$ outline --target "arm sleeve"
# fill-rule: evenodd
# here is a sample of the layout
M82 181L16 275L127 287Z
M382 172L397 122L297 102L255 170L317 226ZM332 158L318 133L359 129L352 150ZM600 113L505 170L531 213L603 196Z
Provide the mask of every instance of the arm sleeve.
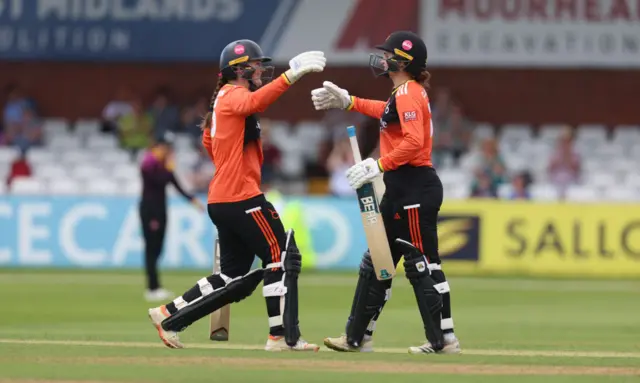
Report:
M226 102L224 108L228 108L228 111L234 114L238 114L248 116L252 114L262 112L288 89L290 84L283 74L275 80L253 92L243 88L236 88L228 94L228 102Z
M187 193L186 192L179 183L175 177L174 173L170 171L170 183L173 184L177 191L188 200L192 200L193 196Z
M385 156L380 159L378 163L382 171L393 170L413 160L423 148L425 130L424 125L424 121L429 121L430 117L429 115L424 116L422 100L418 99L419 95L416 96L409 93L396 96L396 105L402 131L403 139L398 146Z
M205 150L211 160L213 161L213 156L211 146L212 142L211 135L211 130L209 129L204 129L202 135L202 143Z
M386 105L386 101L373 100L365 99L351 96L352 99L351 104L346 110L353 110L373 118L380 119L383 115Z

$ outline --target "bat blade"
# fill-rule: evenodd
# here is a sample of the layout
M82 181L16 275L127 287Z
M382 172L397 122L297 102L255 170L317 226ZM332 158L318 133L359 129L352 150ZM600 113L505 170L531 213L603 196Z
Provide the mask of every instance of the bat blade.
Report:
M227 305L210 314L210 340L215 341L229 341L230 317L230 305ZM220 256L219 239L215 240L213 273L220 272Z

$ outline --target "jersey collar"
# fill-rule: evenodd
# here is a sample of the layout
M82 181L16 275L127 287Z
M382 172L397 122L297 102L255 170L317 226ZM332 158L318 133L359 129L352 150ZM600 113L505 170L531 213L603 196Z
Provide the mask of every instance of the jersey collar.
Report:
M395 94L400 87L410 82L415 82L415 80L411 79L410 79L394 88L392 91L392 94Z

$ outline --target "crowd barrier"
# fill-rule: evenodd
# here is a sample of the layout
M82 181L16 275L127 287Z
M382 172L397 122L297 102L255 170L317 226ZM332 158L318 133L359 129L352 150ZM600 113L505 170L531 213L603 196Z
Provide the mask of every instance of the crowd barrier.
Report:
M640 276L640 205L590 205L487 201L445 202L439 224L439 246L444 263L469 263L473 270L496 273L524 273L545 275L610 276L621 275ZM0 267L115 268L137 268L142 266L142 243L136 199L125 197L32 197L2 196L0 200ZM300 199L304 207L304 218L310 230L318 269L356 269L366 244L356 200L306 197ZM215 230L208 217L176 197L170 201L169 220L162 264L164 268L210 269L212 265L212 247Z

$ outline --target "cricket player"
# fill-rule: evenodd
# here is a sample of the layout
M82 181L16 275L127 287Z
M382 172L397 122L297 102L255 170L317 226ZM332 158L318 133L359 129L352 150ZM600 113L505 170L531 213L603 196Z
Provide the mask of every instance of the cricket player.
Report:
M297 281L301 266L301 256L295 242L293 230L285 231L277 212L260 190L263 157L258 113L262 112L294 83L307 73L323 71L326 61L323 52L315 51L304 52L290 60L290 68L271 83L273 67L265 65L272 60L265 56L258 44L250 40L238 40L227 45L221 53L219 81L211 99L210 111L203 121L203 144L215 166L216 172L209 186L208 201L209 217L217 228L220 247L220 273L203 278L181 296L166 304L149 310L149 316L163 342L170 348L183 348L177 334L197 320L230 303L241 301L253 293L259 283L264 279L263 295L266 299L269 328L269 336L265 347L266 351L318 351L319 347L301 339L298 321L298 292ZM262 261L262 268L250 270L256 254Z
M166 184L171 183L181 195L191 202L198 209L204 211L204 205L196 198L186 192L177 180L174 174L175 162L173 158L172 134L168 133L156 141L151 149L145 153L140 167L142 178L142 193L139 205L139 212L144 240L145 268L147 283L147 289L144 297L149 301L163 301L168 299L174 294L161 287L158 275L158 263L162 252L167 222Z
M376 47L382 51L382 55L371 54L369 63L375 75L389 77L395 86L388 101L369 100L352 96L345 90L330 82L324 82L323 88L312 90L312 100L317 111L334 108L357 111L380 120L380 159L369 158L351 167L346 174L351 186L356 189L382 174L386 188L380 207L395 265L404 254L405 273L412 285L424 325L427 342L420 346L408 348L410 353L460 353L460 345L455 335L452 317L449 285L443 272L438 251L437 218L443 199L443 186L432 164L431 158L433 127L428 97L425 87L430 75L426 70L427 50L422 38L411 32L399 31L391 34L383 44ZM324 339L325 345L333 350L359 352L372 351L372 337L376 321L391 293L391 280L381 281L376 279L369 251L363 256L353 303L346 327L346 334L340 337Z

